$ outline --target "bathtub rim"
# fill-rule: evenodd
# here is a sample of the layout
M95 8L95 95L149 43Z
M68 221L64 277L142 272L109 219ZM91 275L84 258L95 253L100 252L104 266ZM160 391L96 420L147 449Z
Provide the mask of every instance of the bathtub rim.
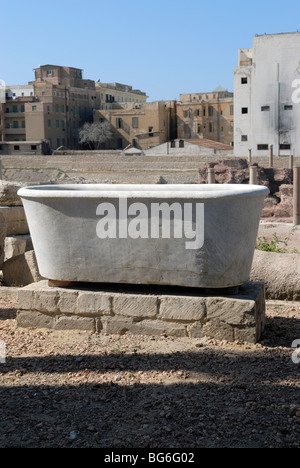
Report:
M214 199L265 197L270 193L267 187L260 185L232 184L170 184L166 185L154 184L139 184L135 185L123 184L79 184L45 185L22 187L18 192L18 196L24 199L34 200L41 199L67 199L71 198L78 199L116 199L120 198L149 199L192 199L199 200L199 199L216 200Z

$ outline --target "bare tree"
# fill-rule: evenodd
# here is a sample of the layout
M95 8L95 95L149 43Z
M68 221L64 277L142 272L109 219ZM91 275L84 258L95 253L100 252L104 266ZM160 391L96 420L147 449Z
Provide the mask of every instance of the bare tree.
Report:
M99 150L102 144L108 140L112 138L112 134L111 127L108 121L102 122L86 123L79 129L79 143L84 145L88 145L91 150Z

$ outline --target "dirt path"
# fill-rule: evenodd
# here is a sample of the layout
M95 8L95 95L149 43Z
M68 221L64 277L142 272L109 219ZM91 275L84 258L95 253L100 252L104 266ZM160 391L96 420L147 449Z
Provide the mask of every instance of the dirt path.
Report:
M0 365L0 448L10 447L137 448L266 447L300 447L300 365L292 362L292 342L300 337L300 303L268 303L267 328L261 343L253 345L202 340L177 339L164 337L108 336L103 337L85 332L60 332L16 329L15 304L4 300L0 306L0 339L5 342L7 354L6 363Z

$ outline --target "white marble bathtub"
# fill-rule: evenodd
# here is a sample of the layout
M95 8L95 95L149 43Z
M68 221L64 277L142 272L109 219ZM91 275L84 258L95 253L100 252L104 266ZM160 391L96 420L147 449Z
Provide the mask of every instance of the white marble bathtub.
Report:
M222 288L238 286L249 280L264 197L268 194L268 189L261 186L243 185L58 185L21 188L19 192L25 210L41 276L54 281L71 282L149 284L174 285L207 288Z

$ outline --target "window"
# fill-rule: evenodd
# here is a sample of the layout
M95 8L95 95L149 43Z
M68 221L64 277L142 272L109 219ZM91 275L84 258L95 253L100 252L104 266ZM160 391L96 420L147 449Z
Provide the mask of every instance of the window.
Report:
M18 121L14 121L13 124L13 128L17 129L18 127L19 129L19 125Z
M293 105L285 105L284 108L284 110L293 110Z
M49 129L51 126L51 120L50 121L49 119L47 124Z
M117 128L121 129L122 127L122 119L121 118L117 118L116 121L116 128Z
M20 146L19 145L15 145L14 147L14 151L20 151Z
M63 114L65 110L64 109L64 105L61 105L61 111Z
M230 105L230 115L234 115L234 105Z
M242 114L248 114L248 109L249 108L245 107L241 109Z
M184 148L185 144L184 145L184 140L180 140L179 143L179 148Z
M212 133L213 131L213 124L211 123L209 123L209 132Z
M56 120L56 128L59 128L60 124L59 120Z
M25 120L23 120L22 123L22 128L25 128Z
M37 110L37 106L32 106L32 111L36 111Z
M262 106L261 109L262 112L267 111L271 110L270 109L270 106Z
M18 111L18 106L17 105L13 105L13 113L17 113Z
M148 132L149 130L149 137L153 137L154 136L153 131L153 127L149 127Z
M31 145L31 150L33 151L37 150L37 146L35 145Z
M200 115L200 109L196 109L195 114L198 118Z
M291 149L291 145L289 144L280 144L280 150L289 150Z
M138 119L137 117L133 117L132 120L132 128L138 128Z
M21 106L21 112L24 113L25 111L25 106L23 103Z
M47 70L47 76L52 76L53 75L53 71L51 70Z
M213 116L213 112L214 110L212 106L209 106L208 110L209 112L208 111L209 115L209 116Z
M257 146L257 150L261 151L262 150L267 150L269 149L269 145L267 144L258 144Z
M56 112L59 112L59 106L60 105L56 104Z
M197 133L201 133L201 126L199 123L197 126Z
M241 84L247 84L248 82L248 78L246 77L242 77L241 80Z
M248 136L246 135L242 135L241 138L242 143L243 142L247 142L248 140Z

